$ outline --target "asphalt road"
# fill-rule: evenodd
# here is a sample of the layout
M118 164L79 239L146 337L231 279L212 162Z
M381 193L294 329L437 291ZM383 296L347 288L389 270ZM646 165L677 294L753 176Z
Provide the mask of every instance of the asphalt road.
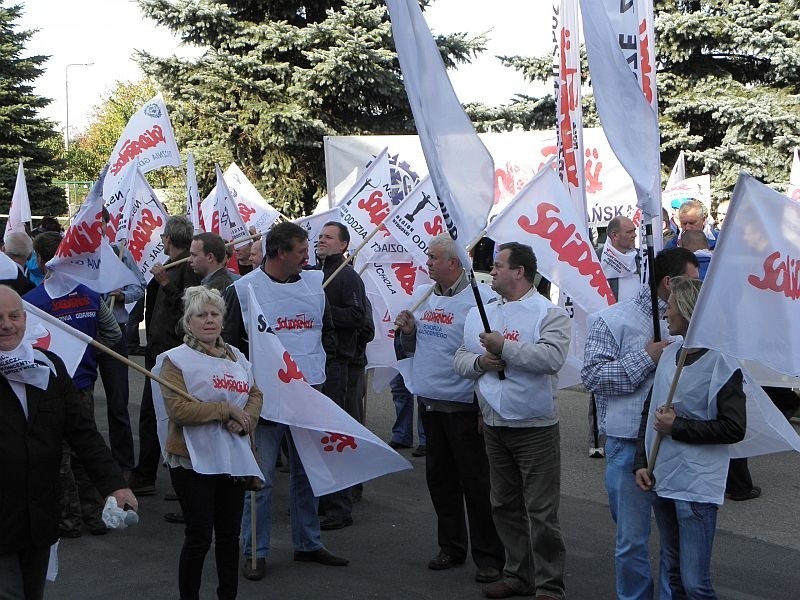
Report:
M240 578L240 599L457 599L482 597L471 564L440 572L428 571L425 563L436 554L436 522L424 478L424 458L413 458L405 451L415 469L365 483L363 501L354 507L354 526L334 532L323 532L323 541L332 552L352 559L349 567L339 568L293 562L287 506L288 474L278 474L274 511L273 546L266 577L257 583ZM800 597L800 542L797 499L800 488L800 458L794 453L751 459L751 469L755 482L765 490L761 499L738 503L727 501L719 513L712 574L719 597L740 600L795 600ZM183 526L165 523L163 514L177 509L177 503L163 500L169 488L167 471L159 474L158 495L140 498L140 525L125 530L60 542L60 573L57 581L47 586L46 597L50 599L91 599L140 600L177 598L177 562L183 535ZM570 599L614 599L613 554L614 531L602 482L603 460L589 459L585 448L587 393L571 388L560 395L562 447L562 491L560 516L567 547L567 592ZM367 425L381 438L389 440L394 411L389 392L368 395ZM216 578L212 548L207 559L202 598L215 598ZM143 378L131 371L131 418L136 423ZM99 381L95 396L98 427L106 432L105 396ZM650 547L656 550L655 534Z

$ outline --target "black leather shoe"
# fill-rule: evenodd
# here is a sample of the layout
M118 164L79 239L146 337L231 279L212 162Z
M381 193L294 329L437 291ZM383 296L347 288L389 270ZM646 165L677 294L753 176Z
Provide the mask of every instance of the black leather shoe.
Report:
M317 550L311 551L294 551L294 560L302 562L314 562L328 566L345 566L349 564L349 559L335 556L323 547Z
M424 445L419 445L410 453L414 457L422 457L426 456L426 446Z
M256 564L254 569L252 562L252 559L248 557L244 557L244 563L242 569L242 573L245 578L249 580L261 580L265 575L266 569L265 558L256 558Z
M437 555L428 562L428 568L432 570L444 570L449 569L458 565L464 564L465 560L464 558L457 558L441 550Z
M762 492L761 488L758 486L754 486L753 488L747 491L741 493L731 494L727 494L727 496L730 500L737 501L744 501L748 500L755 499L761 496Z
M403 443L396 442L392 440L392 441L388 442L388 446L393 449L397 450L402 449L408 449L412 447L411 445L401 444Z
M342 529L353 525L353 521L352 517L339 517L331 516L324 519L320 522L320 529L326 531Z
M502 576L502 572L500 569L493 567L483 567L476 570L475 581L479 583L492 583L498 581Z

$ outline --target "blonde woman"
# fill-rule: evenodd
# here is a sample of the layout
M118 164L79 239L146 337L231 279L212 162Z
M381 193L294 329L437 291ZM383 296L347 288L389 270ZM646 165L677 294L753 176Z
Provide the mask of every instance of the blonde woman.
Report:
M264 479L252 453L249 437L255 428L263 401L262 394L255 384L251 365L238 350L225 344L220 336L225 308L223 299L217 290L196 286L187 289L184 296L185 309L182 322L186 334L182 345L160 355L155 368L165 380L194 397L194 401L160 385L160 390L168 419L168 426L163 446L173 486L177 494L186 523L185 536L179 563L179 588L181 600L198 600L204 560L214 536L218 581L217 598L232 599L237 596L239 537L246 478L253 476Z

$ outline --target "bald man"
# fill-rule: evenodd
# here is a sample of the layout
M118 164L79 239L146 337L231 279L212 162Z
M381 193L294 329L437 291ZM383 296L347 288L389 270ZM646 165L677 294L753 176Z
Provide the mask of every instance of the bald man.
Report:
M640 287L638 254L635 245L637 234L637 228L631 219L619 215L610 221L606 230L607 238L600 256L601 265L618 302L637 296Z
M138 504L131 490L125 487L122 474L94 423L81 408L81 400L60 358L50 351L34 349L29 341L23 341L26 329L26 315L20 296L8 287L0 285L0 487L17 491L5 495L0 513L0 598L24 598L32 600L42 599L51 545L57 541L60 516L59 495L56 491L62 452L62 441L66 441L83 461L93 483L104 496L113 495L119 506L128 505L136 511Z

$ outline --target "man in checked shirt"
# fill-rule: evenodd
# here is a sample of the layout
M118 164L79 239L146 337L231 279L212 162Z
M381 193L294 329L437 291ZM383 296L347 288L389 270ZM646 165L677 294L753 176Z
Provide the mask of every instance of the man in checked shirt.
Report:
M606 435L605 454L606 459L605 482L612 517L616 524L615 562L617 597L621 600L651 600L654 596L648 549L652 495L639 489L635 483L633 471L637 435L643 406L652 386L655 369L663 350L669 343L666 327L662 327L661 341L654 342L650 289L645 285L637 296L590 316L590 329L585 347L582 380L587 389L595 394L600 432ZM661 322L666 311L670 277L682 275L697 279L699 274L697 258L683 247L663 250L656 256L654 270ZM667 576L665 571L660 579L661 598L670 598Z

